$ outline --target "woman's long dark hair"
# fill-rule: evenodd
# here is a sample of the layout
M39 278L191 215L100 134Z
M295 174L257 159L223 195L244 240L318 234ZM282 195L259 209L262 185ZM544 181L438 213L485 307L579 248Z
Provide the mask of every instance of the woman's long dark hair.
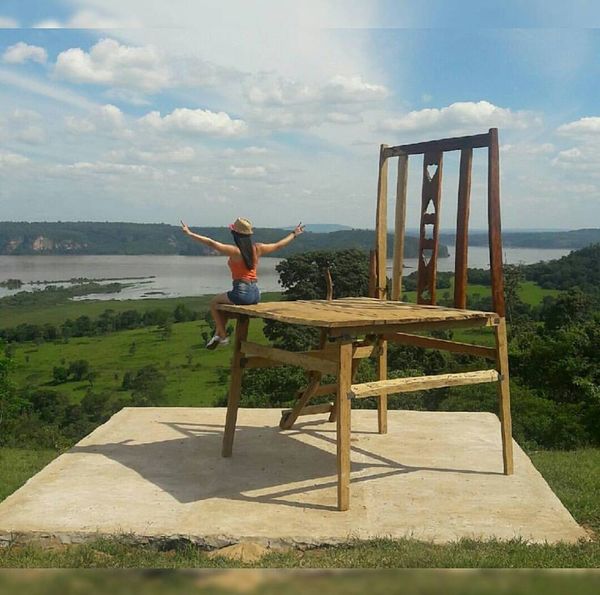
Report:
M253 270L255 263L255 258L252 237L252 235L240 234L233 230L231 232L236 245L239 249L243 260L248 270Z

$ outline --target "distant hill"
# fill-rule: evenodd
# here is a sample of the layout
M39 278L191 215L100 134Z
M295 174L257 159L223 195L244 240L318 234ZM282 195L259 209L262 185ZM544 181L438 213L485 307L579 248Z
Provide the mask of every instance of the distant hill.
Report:
M146 224L115 222L0 222L0 255L60 254L101 255L116 254L129 255L152 254L209 255L214 254L209 248L184 236L179 227L165 224ZM313 250L331 250L353 248L367 251L374 246L374 230L347 229L325 233L306 232L276 255L284 257L295 253ZM258 242L270 243L278 240L288 234L290 230L265 228L255 230L255 237ZM226 227L191 228L196 232L222 242L231 242L231 234ZM416 257L418 252L418 238L406 236L405 255L408 259ZM440 245L439 256L443 258L449 256L446 245ZM388 256L392 255L392 243L390 234L388 245Z
M529 280L534 281L544 288L568 289L577 286L585 290L600 290L600 242L573 252L559 259L534 264L524 267L525 276Z
M566 231L504 231L502 235L503 247L526 248L578 249L600 241L600 229L595 228ZM488 240L486 233L478 231L469 234L469 246L487 246ZM452 245L455 240L455 234L440 233L441 241Z

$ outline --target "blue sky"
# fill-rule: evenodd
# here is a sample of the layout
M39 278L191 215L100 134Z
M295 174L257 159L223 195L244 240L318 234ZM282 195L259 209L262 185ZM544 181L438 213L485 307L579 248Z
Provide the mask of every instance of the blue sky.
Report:
M576 228L600 226L600 16L592 1L569 2L440 0L363 2L307 0L302 6L277 2L148 2L144 0L55 0L39 3L4 0L0 8L0 161L2 220L124 220L221 225L243 214L262 226L290 225L298 221L340 223L360 227L373 227L378 146L486 131L491 125L500 128L503 222L509 228ZM449 228L455 218L457 158L451 155L445 161L442 224ZM472 227L485 226L485 155L475 155ZM417 224L420 162L411 160L409 226Z

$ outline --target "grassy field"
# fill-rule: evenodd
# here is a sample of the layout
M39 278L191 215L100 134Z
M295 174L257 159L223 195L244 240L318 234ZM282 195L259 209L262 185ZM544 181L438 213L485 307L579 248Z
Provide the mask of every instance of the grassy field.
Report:
M55 386L53 382L53 368L80 359L88 360L93 371L98 374L93 384L95 391L114 391L119 390L125 371L135 371L149 364L155 364L167 377L167 404L173 406L185 406L212 405L216 397L224 395L227 387L218 382L219 368L228 368L232 349L231 345L211 351L205 349L201 331L209 332L209 326L203 321L173 324L170 338L163 339L156 326L108 334L103 336L74 338L65 343L20 344L14 351L14 380L18 388L32 387L56 389L68 395L75 401L81 400L90 385L88 381L69 382ZM261 320L251 322L249 336L251 340L264 342Z
M0 448L0 501L4 499L25 483L26 480L36 473L60 453L54 450L19 449L13 448Z
M411 568L438 567L505 568L528 567L534 568L575 567L597 568L600 564L600 540L597 532L591 541L568 545L536 545L517 540L509 542L462 540L451 544L441 545L409 539L401 540L378 540L328 548L270 554L259 562L248 566L288 568ZM0 550L0 567L159 567L163 568L182 567L223 568L241 566L235 562L208 558L205 552L194 546L165 547L128 545L125 539L101 540L86 544L43 549L33 545L16 545ZM600 467L600 449L587 449L570 452L532 452L532 459L558 496L569 509L577 521L592 530L600 531L600 478L596 470ZM50 451L21 451L14 449L0 449L0 477L4 478L2 497L16 489L57 453Z
M171 311L179 304L183 304L192 310L201 311L207 311L212 295L188 297L127 300L74 300L52 305L43 305L28 307L3 305L0 309L0 328L13 327L21 323L38 324L48 323L58 325L69 319L73 320L80 316L85 315L95 319L103 312L108 309L118 312L129 310L137 310L141 312L161 308ZM280 299L281 294L276 292L264 293L262 299L266 301L276 301Z
M519 297L527 304L532 305L537 305L547 296L555 296L559 294L559 290L542 288L534 282L528 281L523 281L519 289ZM490 286L471 284L467 288L467 308L469 298L489 296L490 292ZM446 289L437 289L437 299L452 299L454 294L454 279L451 279L450 288ZM416 302L416 291L403 292L409 302Z

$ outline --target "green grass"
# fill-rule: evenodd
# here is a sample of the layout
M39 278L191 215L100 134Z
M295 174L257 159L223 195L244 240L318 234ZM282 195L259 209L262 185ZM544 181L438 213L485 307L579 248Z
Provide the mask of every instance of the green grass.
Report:
M162 309L173 311L178 304L183 304L192 310L203 311L208 309L209 303L213 295L188 297L127 300L88 300L68 301L54 305L47 305L43 303L38 306L8 306L4 303L0 309L0 328L13 327L23 323L36 324L40 325L46 323L59 325L68 319L75 319L80 316L84 315L95 318L109 308L117 312L129 310L137 310L141 312L156 309ZM276 292L269 292L261 294L263 301L277 301L281 298L281 294Z
M58 455L57 451L51 450L17 449L15 448L0 448L0 502L21 486L32 476L40 470Z
M555 296L559 294L560 290L542 288L534 282L530 281L523 281L519 290L519 295L524 303L534 306L540 304L544 297L549 296ZM489 296L491 290L489 286L481 285L471 284L467 286L467 308L469 299L475 296L483 297ZM452 277L449 289L437 289L437 299L452 299L454 294L454 280ZM409 302L416 302L416 291L403 292Z
M82 399L89 385L88 381L70 382L54 386L53 381L53 367L60 365L68 365L71 360L84 359L89 361L92 370L98 374L94 382L94 391L119 391L125 371L134 371L153 363L167 376L166 404L172 406L184 406L213 405L215 398L223 395L228 388L218 381L219 368L228 369L232 350L231 345L211 351L205 349L201 333L210 330L204 320L177 324L172 325L172 335L166 340L162 339L159 331L154 327L117 332L102 336L74 338L65 343L20 344L14 351L14 380L18 388L50 388L67 394L76 402ZM251 321L249 335L250 340L264 342L261 320ZM135 353L129 352L135 342Z
M586 527L593 530L600 539L600 448L589 448L573 451L537 451L529 454L535 465L564 504L578 521Z
M574 567L597 568L600 564L600 540L598 536L587 542L554 545L530 544L517 539L509 542L467 540L441 545L411 539L358 542L342 546L302 551L274 552L253 565L207 557L206 552L192 545L161 544L142 546L128 544L128 535L108 540L98 540L82 545L65 546L45 549L37 545L14 545L0 550L0 567L102 567L219 568L245 566L291 568L511 568L523 567L538 568ZM571 452L535 452L532 458L557 494L569 509L578 522L597 530L600 511L600 494L597 470L600 462L600 449L587 449ZM21 470L20 474L11 472L13 490L23 482L27 473L33 473L55 454L47 450L37 456L28 451L21 454L14 449L0 449L0 470L4 474L14 460Z

